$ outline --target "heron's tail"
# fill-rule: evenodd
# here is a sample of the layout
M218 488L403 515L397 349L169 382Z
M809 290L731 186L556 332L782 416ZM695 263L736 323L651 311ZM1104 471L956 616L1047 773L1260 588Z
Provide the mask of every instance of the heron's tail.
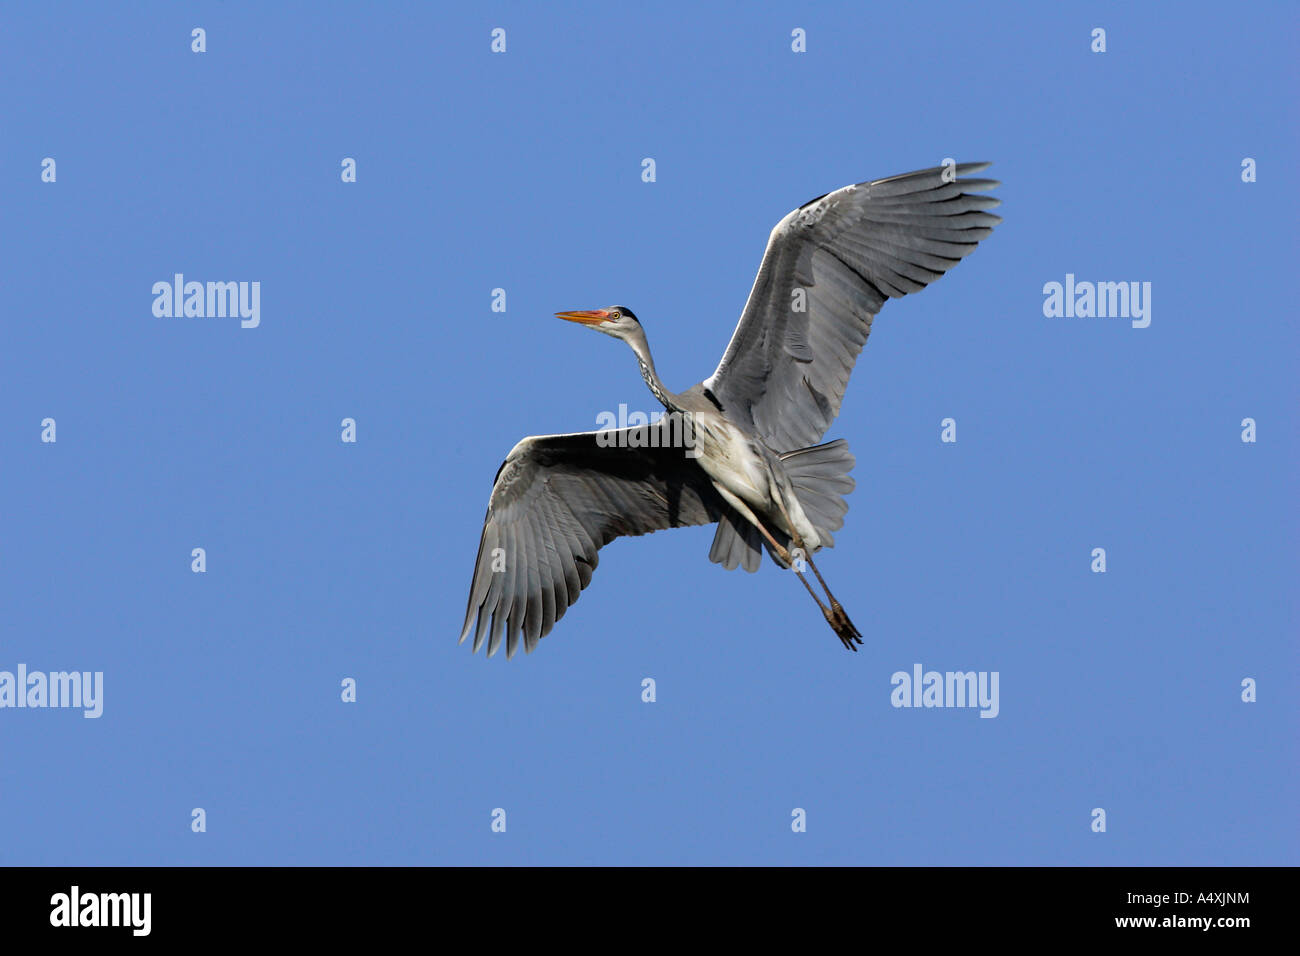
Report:
M839 439L828 443L788 452L779 456L804 513L816 529L824 546L833 546L832 532L841 528L848 505L844 498L856 486L849 474L856 462L845 440ZM729 507L719 520L709 557L729 570L742 566L749 572L757 571L761 565L764 543L759 531ZM782 545L788 548L789 540L773 529ZM769 552L778 565L785 565L769 548Z
M762 564L762 540L759 530L729 506L720 517L709 555L710 560L721 565L728 570L732 570L742 565L747 572L756 572Z
M848 475L856 463L845 439L838 440L785 453L779 456L804 513L817 531L824 547L834 546L831 532L841 529L848 504L844 497L854 489L856 482Z

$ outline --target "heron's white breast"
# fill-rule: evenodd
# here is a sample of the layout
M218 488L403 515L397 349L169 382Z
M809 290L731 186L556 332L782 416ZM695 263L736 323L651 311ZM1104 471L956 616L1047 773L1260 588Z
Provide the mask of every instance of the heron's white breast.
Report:
M719 415L698 413L693 416L695 449L698 455L697 461L710 476L740 498L765 510L770 500L767 468L752 439Z

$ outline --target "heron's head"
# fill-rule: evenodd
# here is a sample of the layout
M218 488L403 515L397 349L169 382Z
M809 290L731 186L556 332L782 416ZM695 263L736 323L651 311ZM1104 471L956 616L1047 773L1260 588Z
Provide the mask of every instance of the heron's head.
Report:
M623 340L628 341L643 331L640 323L630 309L618 304L604 309L555 313L558 318L578 323Z

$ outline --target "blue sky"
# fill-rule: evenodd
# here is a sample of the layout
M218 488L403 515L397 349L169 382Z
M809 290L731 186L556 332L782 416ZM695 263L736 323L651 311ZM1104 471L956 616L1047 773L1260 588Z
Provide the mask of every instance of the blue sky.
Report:
M1128 4L643 6L213 5L7 7L0 30L0 199L6 235L0 273L0 669L103 671L104 712L0 708L0 864L1297 864L1297 438L1295 10L1291 5ZM498 464L522 435L594 428L601 410L656 408L624 346L553 319L553 311L627 303L644 321L662 377L679 391L713 371L740 313L770 228L789 210L840 185L936 165L945 158L994 161L1005 223L937 285L882 310L833 429L858 456L847 524L818 564L867 638L861 654L847 655L795 581L769 564L754 577L707 562L712 529L685 529L611 544L588 591L533 656L487 660L456 644L485 505ZM1000 674L1000 713L891 707L891 675L917 665ZM154 317L152 284L186 278L260 282L262 322ZM1151 282L1152 322L1043 316L1044 283L1081 280ZM492 28L506 29L506 53L489 52ZM342 158L357 160L357 182L340 181ZM945 417L957 420L957 443L939 441ZM807 30L807 53L790 51L793 28ZM192 28L206 29L206 53L190 51ZM1090 52L1093 28L1106 29L1107 52ZM490 311L492 289L506 289L507 312ZM641 182L642 158L656 160L657 182Z

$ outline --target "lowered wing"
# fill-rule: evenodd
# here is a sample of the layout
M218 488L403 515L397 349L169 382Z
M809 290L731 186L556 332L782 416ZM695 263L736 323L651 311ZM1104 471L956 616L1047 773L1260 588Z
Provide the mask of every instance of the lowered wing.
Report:
M507 657L515 655L521 635L527 652L531 652L587 587L598 562L598 550L617 537L716 521L725 506L702 469L674 443L668 426L659 423L626 429L524 438L511 452L495 478L474 571L461 642L474 630L474 652L487 640L487 656L497 653L504 632Z

